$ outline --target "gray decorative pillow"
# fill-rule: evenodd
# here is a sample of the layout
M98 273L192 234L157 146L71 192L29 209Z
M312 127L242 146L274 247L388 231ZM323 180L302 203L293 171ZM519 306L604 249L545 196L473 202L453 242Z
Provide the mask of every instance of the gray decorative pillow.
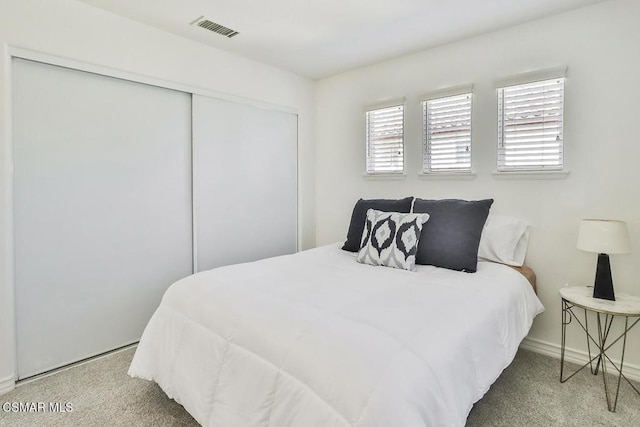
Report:
M433 265L454 270L469 272L475 272L477 268L478 249L484 225L487 219L493 199L470 201L455 199L429 200L416 198L413 207L413 213L427 213L431 216L428 223L423 229L423 238L420 242L416 259L417 264Z
M354 206L348 230L347 237L342 249L351 252L358 252L361 246L361 242L365 220L368 209L374 209L387 212L394 212L407 213L411 212L413 197L408 197L401 199L359 199Z
M415 258L423 225L429 218L429 214L420 214L389 212L384 212L373 209L368 209L361 241L361 248L358 253L357 262L378 266L384 266L415 271Z

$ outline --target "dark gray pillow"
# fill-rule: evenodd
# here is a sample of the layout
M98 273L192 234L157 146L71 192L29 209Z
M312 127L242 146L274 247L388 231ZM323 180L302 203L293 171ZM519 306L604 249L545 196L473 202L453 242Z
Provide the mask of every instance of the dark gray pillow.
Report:
M413 213L429 213L430 219L423 225L422 236L419 242L416 258L416 264L432 265L465 272L475 272L477 268L477 256L481 236L493 199L470 201L453 199L435 200L427 200L416 198L413 207Z
M385 212L389 212L410 213L413 197L409 197L401 199L371 199L369 200L359 199L354 206L348 231L346 241L341 249L352 252L357 252L359 251L367 213L368 209L373 209Z

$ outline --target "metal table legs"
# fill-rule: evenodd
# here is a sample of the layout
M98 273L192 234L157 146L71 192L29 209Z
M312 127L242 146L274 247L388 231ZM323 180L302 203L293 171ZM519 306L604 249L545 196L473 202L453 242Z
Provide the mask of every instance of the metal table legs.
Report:
M617 404L619 391L622 378L626 380L633 389L640 395L640 391L636 388L622 372L624 363L627 332L640 321L639 317L629 326L629 317L624 315L624 331L614 339L609 336L615 315L595 311L597 323L597 338L593 337L589 330L587 312L588 310L582 307L577 307L563 298L562 303L562 325L560 382L564 383L583 369L589 364L592 375L597 375L601 366L602 368L605 394L609 411L615 412ZM566 336L566 326L572 322L574 318L585 332L586 336L589 361L584 364L573 373L565 378L564 373L564 367ZM607 355L607 351L620 340L622 340L622 351L619 366ZM618 373L617 383L614 396L607 378L607 370L611 365ZM584 312L584 324L574 312L574 308L582 308ZM592 357L591 347L592 342L598 351Z

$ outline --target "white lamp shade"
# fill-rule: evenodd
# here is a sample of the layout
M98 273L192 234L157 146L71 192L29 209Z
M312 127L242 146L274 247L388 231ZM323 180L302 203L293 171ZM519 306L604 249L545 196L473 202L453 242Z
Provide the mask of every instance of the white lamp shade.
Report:
M608 254L624 254L631 252L629 237L626 222L616 220L594 219L583 219L580 223L578 235L577 248L584 251Z

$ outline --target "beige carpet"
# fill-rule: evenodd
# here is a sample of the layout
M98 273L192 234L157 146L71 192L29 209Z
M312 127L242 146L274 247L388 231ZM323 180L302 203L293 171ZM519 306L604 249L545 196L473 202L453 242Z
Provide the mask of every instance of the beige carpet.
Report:
M170 399L153 383L127 377L126 372L134 350L128 349L57 373L53 375L20 385L13 391L0 397L0 426L193 426L198 425L182 407ZM521 350L512 364L471 411L467 426L640 426L640 397L626 384L622 385L616 414L607 411L601 376L595 377L585 370L563 385L558 382L559 360ZM48 410L43 412L24 413L4 412L3 407L6 402L44 402ZM73 411L64 413L53 413L48 411L49 402L71 403Z

